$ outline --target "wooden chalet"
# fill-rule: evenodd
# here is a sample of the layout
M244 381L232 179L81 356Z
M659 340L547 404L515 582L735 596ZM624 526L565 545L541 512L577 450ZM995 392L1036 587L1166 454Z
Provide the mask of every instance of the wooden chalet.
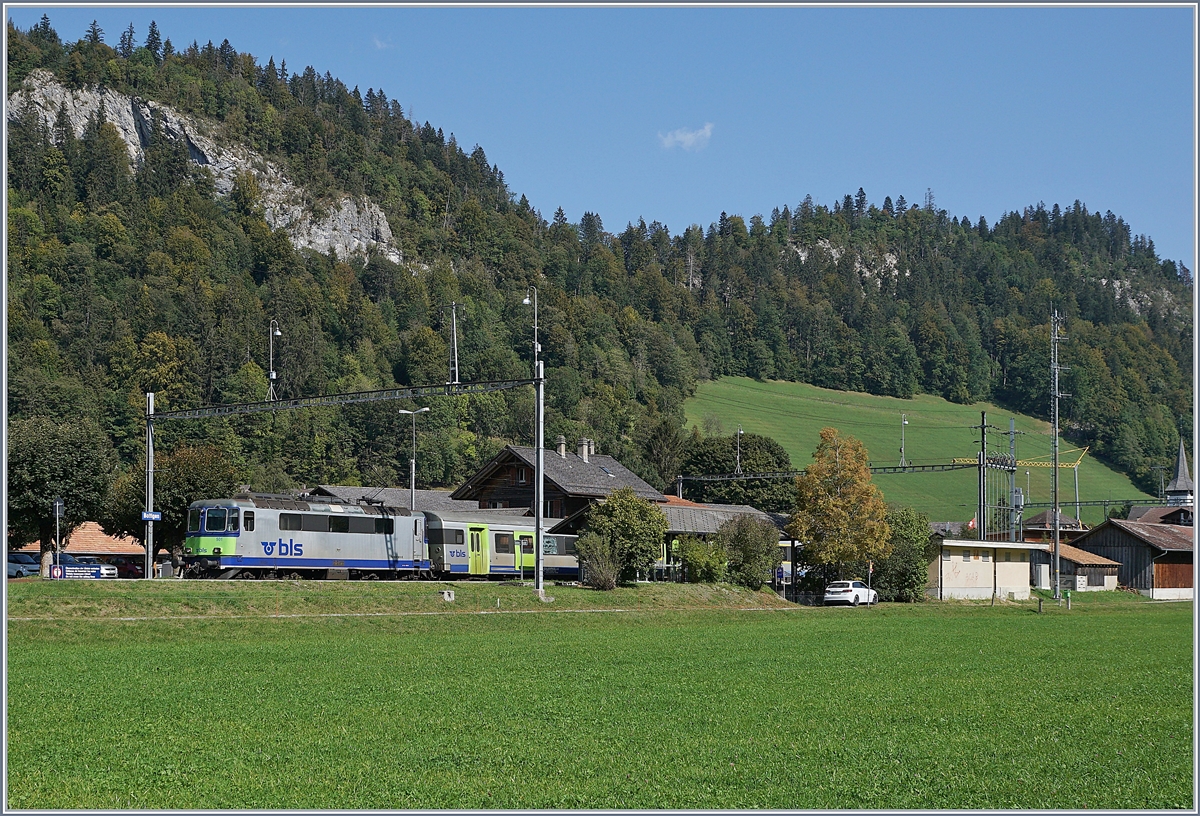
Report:
M559 436L557 448L544 451L545 482L543 515L548 518L567 518L621 487L630 487L638 497L657 503L665 502L667 498L611 456L596 454L592 440L580 439L577 451L567 451L564 437ZM450 495L453 500L473 502L480 509L524 508L532 512L534 500L535 448L508 445Z
M1156 599L1192 599L1194 595L1193 577L1194 563L1194 527L1169 524L1159 524L1110 519L1072 543L1076 548L1102 556L1119 564L1117 572L1119 583Z

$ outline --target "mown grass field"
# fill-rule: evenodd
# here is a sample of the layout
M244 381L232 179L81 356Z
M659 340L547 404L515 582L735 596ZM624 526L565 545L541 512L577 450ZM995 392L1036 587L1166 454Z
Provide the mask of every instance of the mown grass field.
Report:
M1048 605L944 603L852 609L791 607L772 595L719 587L644 585L603 592L552 586L553 603L542 603L523 587L459 583L453 605L438 599L433 584L58 582L31 580L8 585L8 808L340 808L1192 808L1193 780L1192 604L1149 603L1118 593L1077 597L1072 610Z
M728 377L699 383L695 396L685 403L686 425L703 428L716 417L726 435L736 432L739 422L745 432L771 436L787 450L794 468L801 469L811 462L822 427L831 426L864 442L874 466L899 465L901 415L906 414L910 424L905 428L905 457L907 464L937 464L959 457L975 458L978 448L980 413L986 410L988 424L1002 429L989 431L989 444L1007 452L1009 417L1016 419L1018 460L1053 461L1050 424L988 404L959 405L925 394L909 400L824 389L804 384ZM927 512L933 521L968 521L977 503L977 471L967 470L914 474L879 474L873 477L887 500ZM1079 500L1142 499L1149 505L1157 500L1133 486L1128 477L1087 455L1079 466ZM1026 488L1025 470L1029 470L1029 502L1052 502L1052 467L1021 467L1018 472L1018 487ZM1072 469L1060 469L1060 500L1066 514L1074 515L1075 475ZM1082 507L1079 515L1091 526L1104 520L1104 506ZM1060 461L1075 462L1080 456L1075 446L1060 439Z

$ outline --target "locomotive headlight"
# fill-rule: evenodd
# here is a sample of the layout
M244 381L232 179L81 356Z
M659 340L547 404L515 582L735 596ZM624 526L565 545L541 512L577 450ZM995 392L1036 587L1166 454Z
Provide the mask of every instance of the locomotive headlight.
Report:
M214 547L213 550L213 555L220 556L222 551L220 547Z

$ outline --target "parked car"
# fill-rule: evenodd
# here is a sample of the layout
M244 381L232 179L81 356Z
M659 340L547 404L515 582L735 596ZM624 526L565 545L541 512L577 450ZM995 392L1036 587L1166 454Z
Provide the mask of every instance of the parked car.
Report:
M8 553L8 578L32 576L38 575L40 571L40 565L37 559L32 555L25 553Z
M142 578L144 574L143 568L139 560L122 556L119 556L111 559L109 563L117 568L117 577L122 578Z
M105 563L95 556L84 555L76 556L76 560L80 563L87 564L98 564Z
M878 594L874 589L869 589L865 583L857 580L853 581L836 581L831 583L826 587L823 600L825 605L840 604L848 604L856 607L861 603L874 604L878 602Z

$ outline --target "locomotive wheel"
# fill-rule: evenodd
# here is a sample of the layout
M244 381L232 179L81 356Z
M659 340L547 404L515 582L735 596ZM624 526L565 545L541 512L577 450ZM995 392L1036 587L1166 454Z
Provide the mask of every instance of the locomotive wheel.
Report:
M252 571L248 570L241 570L234 578L245 580L251 580L257 577Z
M291 580L295 581L302 580L303 576L297 571L293 571L280 576L284 580Z

